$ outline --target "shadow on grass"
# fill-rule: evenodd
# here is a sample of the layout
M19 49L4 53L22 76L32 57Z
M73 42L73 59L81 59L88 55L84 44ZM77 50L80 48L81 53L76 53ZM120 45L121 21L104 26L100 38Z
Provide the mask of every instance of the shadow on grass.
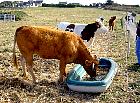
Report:
M129 82L129 85L130 91L134 90L133 91L135 95L140 95L140 81L138 76L136 79L135 77L135 80L131 82ZM136 72L139 73L140 73L140 66L135 64L132 65L128 67L128 72L131 73L135 74Z
M60 97L65 96L66 96L70 97L74 99L78 98L83 100L84 98L84 100L88 100L98 97L96 96L100 96L100 93L86 93L76 92L69 89L65 81L63 84L58 84L55 82L50 82L47 80L42 80L37 83L34 85L33 85L30 83L22 79L18 78L0 78L0 90L5 90L11 88L16 90L21 91L32 94L33 93L37 93L36 97L38 95L44 94L45 97L52 96L50 97L57 98L58 102L60 98ZM81 97L82 95L82 98ZM87 98L88 97L90 98Z
M68 96L78 95L79 93L79 97L80 99L80 95L87 95L98 96L102 93L89 93L79 92L73 91L69 89L66 83L66 80L65 82L61 84L57 84L56 82L49 82L46 80L40 80L42 81L38 82L38 85L43 86L51 86L53 88L58 90L59 94L70 95ZM85 99L87 98L86 96Z
M28 91L30 91L33 87L34 86L30 83L28 83L28 82L18 78L7 78L3 77L1 78L0 79L0 89L2 90L7 89L13 87L11 88L25 89Z
M130 72L134 72L132 71L136 72L140 72L140 66L134 64L129 66L128 67L128 71Z

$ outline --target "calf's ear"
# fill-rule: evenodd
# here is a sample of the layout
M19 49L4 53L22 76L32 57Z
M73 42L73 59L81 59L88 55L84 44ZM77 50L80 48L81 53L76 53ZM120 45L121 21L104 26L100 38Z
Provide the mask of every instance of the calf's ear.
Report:
M88 60L86 60L85 63L86 66L91 66L92 64L92 62Z
M94 58L97 59L97 57L98 56L94 55Z
M94 55L93 58L94 58L94 62L92 63L96 64L99 64L99 61L96 55Z

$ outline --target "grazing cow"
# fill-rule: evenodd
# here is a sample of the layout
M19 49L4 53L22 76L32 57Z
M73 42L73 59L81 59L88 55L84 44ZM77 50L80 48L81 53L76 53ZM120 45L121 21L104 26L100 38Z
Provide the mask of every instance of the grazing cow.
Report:
M90 38L94 37L95 34L100 34L108 32L108 28L104 26L102 21L104 20L102 19L100 20L96 20L95 23L87 24L73 23L65 22L61 22L57 25L58 27L58 28L63 30L72 32L76 33L76 34L81 36L82 38L83 39L89 41L90 39Z
M18 47L22 55L22 57L26 62L27 70L30 74L32 76L33 82L34 83L36 82L35 75L34 75L32 67L33 63L33 54L36 54L43 58L48 59L56 59L60 60L60 69L59 67L60 72L59 81L62 82L66 76L65 67L66 69L66 64L71 63L81 64L84 68L87 73L92 77L95 77L96 75L96 71L98 67L99 62L96 56L92 57L86 46L81 38L77 35L73 33L65 31L54 29L47 27L24 26L17 28L17 29L15 34L13 52L14 64L17 68L17 62L15 52L15 46L16 42L17 42ZM26 76L25 67L23 61L21 61L23 66L24 76ZM93 66L93 62L94 64L94 69Z
M109 30L112 30L113 32L114 29L116 16L114 16L110 18L109 23Z

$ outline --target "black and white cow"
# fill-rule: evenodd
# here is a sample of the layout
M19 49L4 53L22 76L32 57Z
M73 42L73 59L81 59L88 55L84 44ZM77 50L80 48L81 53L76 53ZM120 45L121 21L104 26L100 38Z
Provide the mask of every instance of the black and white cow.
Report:
M61 22L57 25L58 29L64 30L67 31L73 32L81 36L82 39L85 40L89 41L92 36L93 38L95 34L103 34L108 32L108 28L105 26L104 26L103 22L99 19L98 19L94 22L96 23L86 24L75 23L65 22Z

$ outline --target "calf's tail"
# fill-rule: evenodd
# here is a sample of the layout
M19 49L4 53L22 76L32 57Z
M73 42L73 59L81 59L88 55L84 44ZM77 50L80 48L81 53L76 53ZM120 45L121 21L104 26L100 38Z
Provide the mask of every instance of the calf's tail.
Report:
M22 26L18 28L17 29L14 37L14 41L13 52L13 61L14 65L16 68L17 69L18 69L18 65L16 55L15 51L16 41L17 41L16 38L18 34L18 32L24 28L25 27L27 26Z
M16 68L17 70L18 68L18 67L16 55L15 51L16 41L16 34L15 32L14 40L13 53L13 61L14 65Z

